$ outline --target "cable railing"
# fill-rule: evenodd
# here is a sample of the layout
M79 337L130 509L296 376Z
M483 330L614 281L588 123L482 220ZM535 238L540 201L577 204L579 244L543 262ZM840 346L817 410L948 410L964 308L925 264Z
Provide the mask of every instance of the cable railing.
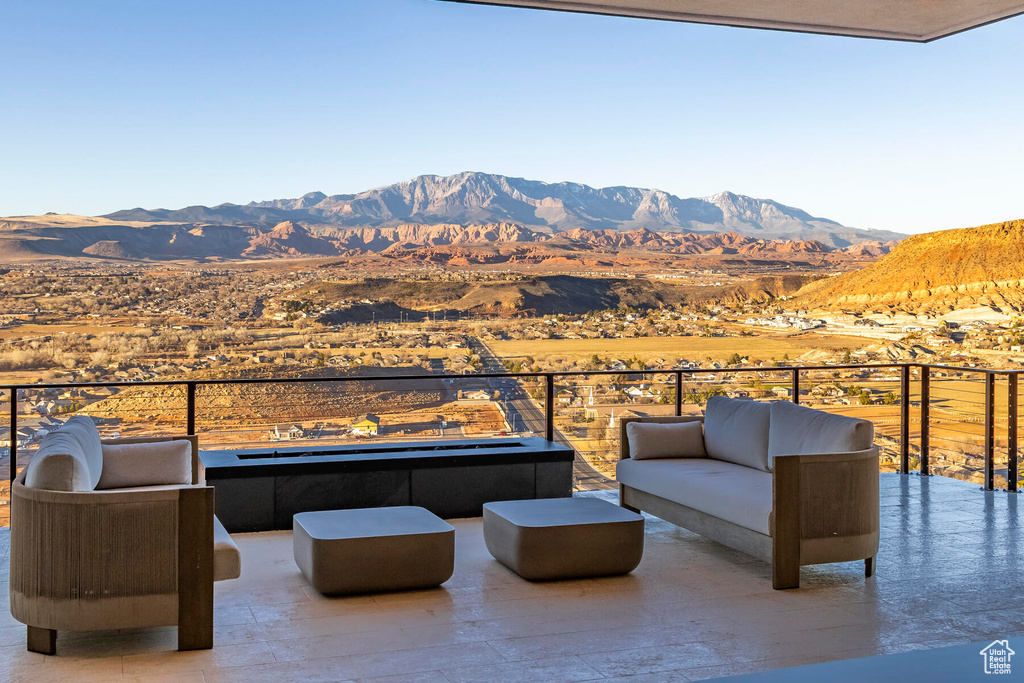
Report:
M669 415L698 414L710 396L721 394L756 400L787 400L874 422L884 467L902 473L936 474L976 481L986 490L1018 491L1019 371L912 363L797 365L768 367L666 368L517 372L371 374L367 375L9 384L0 386L9 411L6 461L12 481L40 439L19 426L30 419L25 408L49 401L64 415L93 412L99 404L114 418L100 421L101 433L111 437L128 428L138 433L181 433L199 436L203 447L241 447L271 440L316 440L320 443L338 443L355 436L390 441L539 434L574 448L588 472L610 485L618 452L616 420L626 413ZM369 426L361 432L354 426L355 414L375 411L404 416L385 433ZM459 389L471 383L475 391Z

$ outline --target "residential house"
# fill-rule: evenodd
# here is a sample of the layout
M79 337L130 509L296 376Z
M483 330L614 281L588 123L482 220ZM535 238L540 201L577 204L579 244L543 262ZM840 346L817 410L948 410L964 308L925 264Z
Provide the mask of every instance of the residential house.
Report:
M295 424L286 424L282 425L276 425L272 431L270 437L272 441L299 439L305 437L305 432L301 425Z
M366 414L353 422L351 429L353 434L363 436L377 436L380 428L380 418L372 414Z

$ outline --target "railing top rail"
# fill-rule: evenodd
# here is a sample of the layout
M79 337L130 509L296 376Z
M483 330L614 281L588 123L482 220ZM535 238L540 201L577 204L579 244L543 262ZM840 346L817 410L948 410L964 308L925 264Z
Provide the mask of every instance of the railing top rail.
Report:
M1005 369L969 367L941 364L911 363L910 365L925 369L936 370L947 370L985 374L1015 376L1024 373L1024 369Z
M910 368L916 367L937 370L944 370L992 375L1021 375L1024 370L976 368L936 364L910 363L865 363L859 364L804 365L795 364L770 367L734 366L719 368L695 368L687 367L608 370L589 370L518 372L496 372L460 374L452 373L411 373L392 375L351 375L316 377L227 378L215 379L171 379L165 380L26 383L0 384L0 390L38 390L72 388L93 388L193 386L240 384L387 381L412 381L430 379L456 379L538 377L605 376L626 375L736 373L755 372L790 372Z

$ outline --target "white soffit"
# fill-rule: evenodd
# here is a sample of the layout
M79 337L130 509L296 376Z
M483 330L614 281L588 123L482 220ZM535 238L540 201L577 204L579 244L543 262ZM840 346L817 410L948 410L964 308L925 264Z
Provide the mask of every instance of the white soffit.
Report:
M599 14L733 26L919 42L925 42L1024 13L1024 1L1018 0L449 0L460 2Z

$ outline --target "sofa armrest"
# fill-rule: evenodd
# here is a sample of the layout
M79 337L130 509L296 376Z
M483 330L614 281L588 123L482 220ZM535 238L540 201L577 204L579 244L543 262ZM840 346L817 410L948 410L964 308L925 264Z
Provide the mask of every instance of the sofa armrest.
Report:
M633 422L654 423L670 424L690 422L703 422L703 416L666 416L664 417L628 417L620 419L620 460L630 458L630 454L627 433L627 428L628 424Z
M78 601L126 600L162 596L160 604L151 615L129 615L140 620L153 620L147 625L175 624L183 605L204 597L199 587L209 574L210 609L212 614L213 528L213 487L173 486L79 492L50 491L25 487L22 472L12 485L11 548L11 613L20 621L40 628L83 630L121 627L124 616L112 609L102 617L111 623L95 623L69 605Z
M773 526L772 531L775 559L788 566L869 558L877 552L879 525L879 461L877 445L865 450L847 453L775 456L773 467Z
M199 449L198 436L192 435L190 436L154 437L125 437L109 439L102 439L100 444L107 445L118 445L138 443L152 443L173 440L185 440L191 442L191 451L192 485L205 485L205 475L199 455Z

